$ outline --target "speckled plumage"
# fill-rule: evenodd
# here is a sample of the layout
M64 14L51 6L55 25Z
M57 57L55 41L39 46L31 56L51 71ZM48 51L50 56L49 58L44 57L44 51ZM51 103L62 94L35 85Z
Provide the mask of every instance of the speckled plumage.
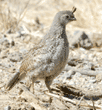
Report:
M54 78L60 74L64 68L66 64L68 59L69 49L69 45L65 29L68 22L75 20L74 14L73 14L75 10L73 11L61 11L57 13L55 17L51 26L51 27L48 32L44 37L42 41L36 46L28 52L28 53L23 60L20 68L18 73L16 73L12 79L7 83L6 88L6 89L10 90L13 86L26 76L26 74L30 74L27 72L32 72L34 73L30 75L30 77L32 81L32 87L35 85L33 84L37 79L41 79L45 80L45 83L50 92L51 92L50 86Z

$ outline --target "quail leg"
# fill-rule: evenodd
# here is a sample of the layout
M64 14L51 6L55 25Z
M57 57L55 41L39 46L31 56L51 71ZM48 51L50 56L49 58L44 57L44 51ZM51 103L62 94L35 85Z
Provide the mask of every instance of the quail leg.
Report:
M51 94L52 92L52 91L50 87L51 83L52 83L52 79L48 78L46 78L45 81L46 86Z
M32 82L30 87L30 91L34 94L34 82L35 82L37 78L33 77L31 79Z
M52 91L50 87L50 86L52 82L54 80L48 77L45 79L46 88L47 87L50 93L52 93ZM52 99L51 96L49 102L52 103Z

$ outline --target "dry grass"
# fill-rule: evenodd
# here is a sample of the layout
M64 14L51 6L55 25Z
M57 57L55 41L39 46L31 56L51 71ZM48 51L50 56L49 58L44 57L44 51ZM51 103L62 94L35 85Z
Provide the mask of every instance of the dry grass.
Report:
M0 28L1 32L4 32L8 30L9 29L11 29L12 32L15 32L17 29L20 22L21 22L27 11L27 7L29 3L30 0L27 1L21 12L18 11L20 10L13 10L13 7L11 5L11 1L13 0L9 1L11 0L3 2L2 1L2 0L0 2L0 19L1 17L0 22ZM19 4L21 3L17 4L17 5L21 5Z
M12 29L13 31L18 28L18 26L21 21L25 21L24 19L27 18L26 20L27 23L27 20L30 20L32 24L32 20L38 16L41 22L47 26L51 26L50 25L56 12L63 10L72 9L73 6L76 6L77 8L76 14L77 22L71 24L70 27L71 31L74 28L82 28L80 29L96 32L101 32L102 26L101 27L102 22L101 17L102 19L102 10L101 3L102 5L102 0L82 0L84 1L76 0L68 0L70 1L62 0L51 0L53 1L48 0L21 0L6 0L4 1L0 0L0 31L7 31L8 29ZM28 2L30 1L30 3Z
M78 20L78 26L82 28L86 28L87 29L88 27L89 30L101 32L101 28L102 20L101 21L102 15L102 10L101 3L102 5L102 0L84 0L82 6L81 4L79 8L78 6L79 10L79 13L76 14L79 16L80 22Z
M73 23L73 25L79 28L88 29L90 31L95 31L93 32L97 31L95 32L101 32L102 26L101 27L102 21L102 5L101 7L102 3L102 0L82 0L84 1L76 0L72 0L68 1L64 0L63 1L61 0L57 0L55 1L57 2L53 1L54 2L54 6L55 6L57 10L63 10L70 9L74 6L73 5L77 7L76 15L77 21L76 23Z

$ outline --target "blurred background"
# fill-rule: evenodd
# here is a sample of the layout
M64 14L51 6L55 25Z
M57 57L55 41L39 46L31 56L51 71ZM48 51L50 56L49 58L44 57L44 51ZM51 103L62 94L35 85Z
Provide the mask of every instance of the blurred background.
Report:
M23 24L25 23L27 27L31 32L32 28L35 30L34 27L36 19L38 19L42 26L43 29L44 27L44 30L48 30L50 26L54 16L58 11L65 10L72 10L73 5L74 6L78 9L77 10L75 13L76 19L77 17L77 22L74 22L67 26L67 30L73 30L71 31L82 29L80 30L95 32L101 32L102 28L102 7L102 0L82 0L84 1L78 0L0 0L0 31L2 32L6 31L10 28L14 29L12 30L18 29L22 22Z

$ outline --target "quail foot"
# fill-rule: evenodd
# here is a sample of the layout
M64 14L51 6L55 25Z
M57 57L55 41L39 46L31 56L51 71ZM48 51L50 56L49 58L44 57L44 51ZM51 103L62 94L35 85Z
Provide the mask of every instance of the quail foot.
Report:
M53 21L51 26L49 30L40 43L30 50L26 56L24 58L22 62L18 72L14 75L6 85L6 90L10 90L12 88L19 82L29 74L30 76L30 80L32 81L31 86L33 94L34 92L34 82L39 79L43 79L45 82L47 89L48 87L49 92L52 92L50 86L54 78L55 78L61 73L64 68L66 64L68 59L69 49L69 45L66 33L66 26L69 22L77 20L76 19L74 16L74 12L77 10L75 9L77 8L73 7L72 11L61 11L56 14Z

